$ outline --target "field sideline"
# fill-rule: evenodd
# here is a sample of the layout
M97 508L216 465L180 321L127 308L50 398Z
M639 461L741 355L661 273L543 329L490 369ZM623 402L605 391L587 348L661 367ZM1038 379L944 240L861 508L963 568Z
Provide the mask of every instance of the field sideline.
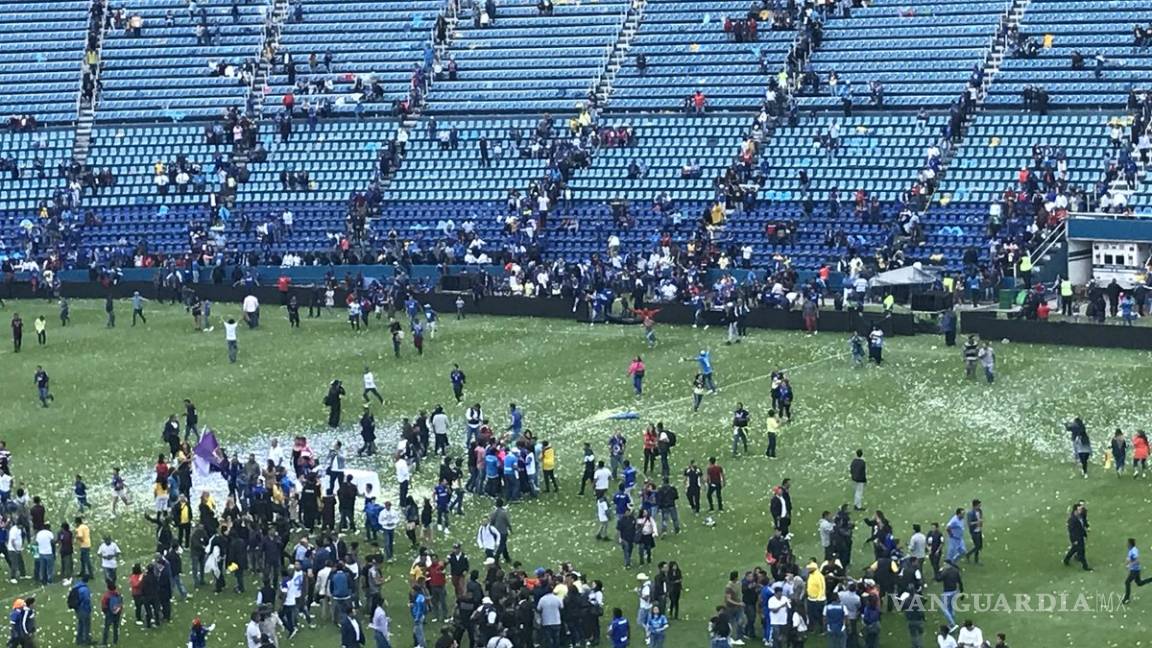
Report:
M467 402L481 401L494 425L502 428L510 401L525 409L525 425L558 448L560 493L513 506L511 554L530 568L567 561L605 584L607 604L635 618L634 572L623 571L618 547L596 542L593 501L577 497L581 445L588 440L602 457L613 428L626 432L630 459L641 464L640 432L646 423L661 420L680 437L672 456L673 474L714 454L727 469L726 511L709 528L693 517L681 492L680 511L686 531L658 539L653 560L679 560L687 582L682 617L669 630L667 645L676 648L706 645L706 620L720 600L728 572L761 565L770 528L769 489L787 476L792 483L794 548L801 562L820 553L815 525L821 512L852 500L847 468L853 449L864 448L869 464L868 508L884 510L905 543L912 523L945 522L953 509L982 498L986 517L984 566L964 568L965 586L984 597L1069 593L1090 599L1090 611L1050 612L975 611L971 615L988 638L1005 631L1012 647L1074 645L1133 647L1151 629L1152 591L1137 590L1128 609L1113 605L1124 579L1125 538L1136 537L1147 561L1152 559L1152 486L1144 480L1118 479L1095 461L1087 481L1075 474L1063 421L1083 416L1099 458L1116 426L1128 433L1149 424L1151 353L996 344L997 383L965 382L958 349L945 349L939 337L892 338L882 367L851 368L846 339L839 334L756 331L741 345L723 346L723 330L658 326L659 346L647 351L639 328L520 318L445 318L419 358L408 340L398 361L380 321L355 334L342 316L303 321L301 330L290 330L281 311L265 306L260 330L239 330L239 363L229 366L220 322L212 333L196 333L183 308L147 303L148 324L132 328L129 303L118 301L117 328L105 329L102 302L74 302L72 325L60 329L55 303L9 300L0 319L19 311L25 322L24 351L14 355L9 339L0 346L0 435L12 449L15 480L44 498L53 524L75 514L70 488L74 474L83 474L97 508L92 516L94 539L112 532L132 564L151 550L150 497L137 496L133 513L111 517L108 477L113 466L123 467L134 489L142 493L158 453L162 423L189 397L226 448L260 451L274 435L285 445L296 432L328 438L322 401L328 381L340 377L349 388L339 437L356 449L361 370L370 365L387 402L373 409L383 429L441 402L451 418L456 452L463 440L463 409L454 405L447 374L455 362L468 374ZM204 589L176 607L174 623L148 633L126 620L120 646L183 646L194 614L218 626L209 646L238 646L257 588L243 596ZM11 585L3 580L0 597L37 592L42 648L71 645L73 626L62 586ZM794 421L781 432L778 460L763 457L769 373L780 366L789 371L796 394ZM1090 572L1061 567L1068 505L1084 498L1091 512ZM459 539L477 567L476 527L491 504L468 498L448 537L438 536L434 546L443 555ZM396 647L408 647L406 565L399 559L385 588ZM696 363L682 361L702 348L712 349L719 392L692 414L689 387ZM752 412L749 457L730 458L730 417L738 400ZM281 646L328 648L338 643L334 629L304 630ZM626 366L636 353L649 365L644 398L633 398ZM899 614L884 614L882 647L910 645ZM41 409L31 377L37 364L48 370L57 401ZM858 514L853 573L871 560L866 528ZM394 493L391 463L351 461L352 466L378 469L387 492ZM42 313L49 321L47 347L38 348L31 322ZM611 421L607 414L632 409L640 413L639 421ZM239 315L238 305L216 304L213 316ZM416 481L421 492L431 487L428 468ZM930 613L927 628L934 628L943 616ZM430 645L439 626L428 625ZM102 621L93 618L97 641Z

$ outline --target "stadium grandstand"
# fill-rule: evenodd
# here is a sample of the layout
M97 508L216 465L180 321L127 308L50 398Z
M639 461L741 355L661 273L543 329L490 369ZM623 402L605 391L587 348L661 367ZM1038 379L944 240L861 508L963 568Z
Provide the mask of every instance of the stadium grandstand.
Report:
M1152 8L1136 0L1097 3L1078 0L758 0L599 0L404 0L389 3L282 0L271 2L141 0L125 6L100 0L47 0L34 15L6 0L0 3L0 27L11 44L0 56L6 126L0 134L0 234L8 260L74 268L212 264L223 259L261 265L380 263L451 265L607 261L618 267L663 263L680 267L847 272L855 261L876 272L921 262L997 282L1015 273L1018 258L1062 236L1066 214L1087 211L1130 215L1152 203L1143 179L1149 151Z

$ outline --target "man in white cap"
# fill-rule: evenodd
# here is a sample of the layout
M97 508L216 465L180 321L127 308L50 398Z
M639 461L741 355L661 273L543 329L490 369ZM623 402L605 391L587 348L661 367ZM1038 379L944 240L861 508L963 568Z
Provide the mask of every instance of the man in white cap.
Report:
M639 573L635 579L640 583L636 590L639 598L639 602L637 618L637 625L642 628L647 628L649 618L652 606L652 596L651 583L647 575L643 573Z

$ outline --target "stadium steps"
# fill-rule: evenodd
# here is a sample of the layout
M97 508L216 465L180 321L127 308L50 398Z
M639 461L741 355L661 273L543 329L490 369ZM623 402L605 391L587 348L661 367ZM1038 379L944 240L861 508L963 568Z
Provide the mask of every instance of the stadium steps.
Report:
M989 89L995 78L1000 72L1007 50L1007 34L1015 28L1019 28L1023 17L1032 0L1012 0L1012 4L1006 12L1007 20L1003 33L998 33L994 40L983 67L984 75L977 102L977 110L980 110Z
M97 64L93 70L89 67L86 50L81 67L81 74L82 80L85 74L89 74L93 77L94 89L92 97L85 97L83 90L83 82L77 100L77 113L72 152L72 161L82 166L86 163L89 152L96 105L96 98L99 92L100 61L102 61L103 47L108 12L110 9L108 0L101 0L102 6L101 16L106 17L97 20L94 26L92 15L89 11L89 31L95 28L97 35L96 59Z
M611 48L604 66L593 85L593 92L600 106L606 105L609 101L615 79L620 70L624 65L631 49L631 46L643 17L647 4L647 0L633 0L622 24L616 41Z

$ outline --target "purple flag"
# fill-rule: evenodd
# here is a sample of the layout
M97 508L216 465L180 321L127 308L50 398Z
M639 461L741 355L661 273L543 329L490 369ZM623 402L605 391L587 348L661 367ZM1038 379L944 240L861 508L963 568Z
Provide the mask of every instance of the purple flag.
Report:
M200 475L205 477L209 475L213 468L219 469L222 459L219 451L220 447L214 433L206 429L193 451L194 457L193 459L195 468Z

